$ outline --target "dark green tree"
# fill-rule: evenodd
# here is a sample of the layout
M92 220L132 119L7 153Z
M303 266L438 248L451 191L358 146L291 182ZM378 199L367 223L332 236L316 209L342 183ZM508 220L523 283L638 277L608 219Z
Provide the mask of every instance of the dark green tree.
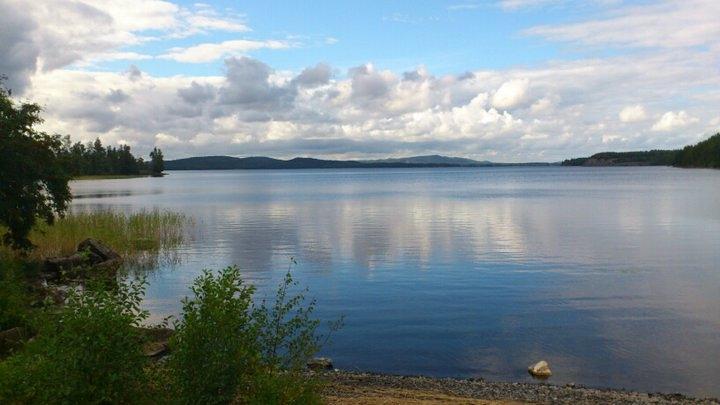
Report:
M33 247L27 236L38 219L52 224L56 216L63 216L72 197L68 185L70 174L67 168L67 160L63 158L65 150L63 140L59 135L49 135L34 128L42 122L40 105L32 103L17 103L11 97L11 93L0 84L0 225L7 228L2 236L3 243L19 249L25 249Z
M675 166L684 167L707 168L713 168L720 169L720 132L705 140L694 145L685 146L677 155Z
M150 167L151 165L151 171L153 175L161 175L164 169L164 163L162 151L158 148L156 146L150 154L151 160Z
M109 169L108 165L107 152L99 138L95 138L97 139L92 143L88 144L88 148L90 157L90 174L94 174L94 175L107 173Z

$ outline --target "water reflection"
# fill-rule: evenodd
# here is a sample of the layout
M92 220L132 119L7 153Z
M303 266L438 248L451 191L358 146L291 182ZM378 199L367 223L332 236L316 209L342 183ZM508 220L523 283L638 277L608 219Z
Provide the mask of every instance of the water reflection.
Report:
M185 259L151 273L147 304L158 318L178 312L180 299L201 269L238 264L263 293L278 281L291 255L300 262L295 275L318 296L321 317L331 320L344 313L347 323L328 352L342 368L402 373L465 376L525 380L527 365L541 358L549 360L555 373L552 381L720 396L720 274L720 172L658 168L599 169L539 168L501 168L497 169L371 170L244 172L174 172L169 177L73 183L74 191L89 197L74 201L73 209L117 208L130 211L150 207L179 210L195 218L197 235L177 252Z

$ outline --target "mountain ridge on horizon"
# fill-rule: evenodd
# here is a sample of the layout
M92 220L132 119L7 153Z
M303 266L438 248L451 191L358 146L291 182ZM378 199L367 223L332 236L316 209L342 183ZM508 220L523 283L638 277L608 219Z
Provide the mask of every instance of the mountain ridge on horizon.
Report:
M305 157L297 157L285 160L261 156L237 157L218 155L211 156L201 156L169 160L165 162L165 170L242 170L265 169L303 169L326 168L394 168L427 167L482 167L497 166L552 165L553 163L538 162L534 163L498 163L487 161L477 161L472 159L434 155L427 155L398 158L390 158L374 160L330 160Z

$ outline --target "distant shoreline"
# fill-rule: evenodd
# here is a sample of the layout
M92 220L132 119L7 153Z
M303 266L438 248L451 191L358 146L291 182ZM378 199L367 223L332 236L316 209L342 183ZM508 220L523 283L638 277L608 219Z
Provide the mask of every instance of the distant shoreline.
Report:
M147 177L151 177L151 174L124 175L114 175L110 174L108 175L86 175L73 177L71 181L99 180L112 179L126 179Z

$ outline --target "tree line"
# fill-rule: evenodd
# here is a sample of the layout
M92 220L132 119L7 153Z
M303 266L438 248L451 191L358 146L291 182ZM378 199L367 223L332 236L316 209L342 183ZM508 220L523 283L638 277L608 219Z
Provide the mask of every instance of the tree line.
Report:
M659 166L671 166L687 168L720 168L720 132L705 140L693 145L686 146L682 149L620 152L601 152L588 157L568 159L561 163L565 166L634 166L638 165Z
M126 175L149 174L161 177L164 166L162 151L156 148L151 152L149 163L133 155L130 146L122 145L118 147L104 146L99 139L85 145L79 142L73 144L68 136L50 135L37 129L37 125L44 121L41 115L42 109L38 104L13 100L11 92L2 85L3 78L0 74L0 234L3 243L23 250L32 247L27 235L38 220L52 225L56 217L64 215L72 196L67 182L75 177L85 175Z
M60 157L65 163L70 175L74 177L92 175L132 175L147 174L160 175L164 169L163 154L157 147L150 153L150 161L146 162L142 157L136 157L132 154L130 145L121 145L117 147L109 146L104 146L99 138L85 144L78 142L72 144L68 135L62 138L62 146L59 152Z

